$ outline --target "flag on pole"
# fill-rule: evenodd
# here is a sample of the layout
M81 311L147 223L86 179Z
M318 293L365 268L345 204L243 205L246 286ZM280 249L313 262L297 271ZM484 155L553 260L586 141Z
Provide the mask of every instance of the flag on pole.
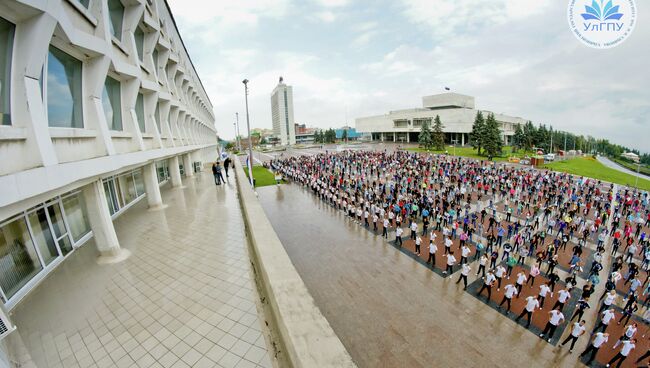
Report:
M252 186L253 184L253 179L251 158L250 155L247 155L246 160L246 165L248 170L249 176L249 181Z

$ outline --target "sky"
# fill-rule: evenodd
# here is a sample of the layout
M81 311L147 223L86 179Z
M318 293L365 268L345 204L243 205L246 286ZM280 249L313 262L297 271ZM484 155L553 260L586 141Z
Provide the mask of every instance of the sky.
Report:
M570 30L567 19L568 0L365 0L168 0L186 46L214 107L218 133L224 140L235 137L235 112L239 113L240 133L246 130L243 78L249 79L249 107L251 128L272 128L270 95L280 76L293 87L295 122L322 128L353 126L355 117L384 114L391 110L421 107L421 96L443 93L446 86L454 92L475 96L477 108L524 118L534 123L551 125L556 129L602 138L650 153L650 4L637 0L638 20L632 35L618 47L604 50L589 48L577 40Z

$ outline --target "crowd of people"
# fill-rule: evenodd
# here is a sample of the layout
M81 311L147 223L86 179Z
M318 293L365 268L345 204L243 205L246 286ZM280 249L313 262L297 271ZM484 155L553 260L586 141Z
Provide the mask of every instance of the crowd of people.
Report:
M617 353L608 364L621 364L635 348L638 327L633 316L642 315L645 322L649 320L650 285L647 272L650 265L650 209L648 193L628 189L616 190L613 185L561 173L441 155L427 155L398 150L393 152L381 151L349 151L276 159L265 164L284 177L311 189L320 199L342 211L359 224L388 239L394 234L395 247L403 247L405 235L414 243L414 253L420 257L422 244L428 238L427 264L436 268L436 258L444 258L444 276L460 270L458 281L466 289L473 262L477 263L476 275L483 281L477 294L486 294L490 301L492 287L505 289L499 308L505 304L509 313L512 299L518 297L524 285L534 286L536 277L543 273L543 281L537 292L525 298L525 305L516 320L526 317L529 327L533 312L543 308L546 295L552 295L563 274L564 282L540 336L551 341L558 326L565 322L563 311L579 281L584 282L571 320L570 333L561 345L569 343L571 352L578 338L587 332L583 315L593 302L592 294L603 277L605 291L597 302L600 317L592 332L592 339L583 353L589 365L609 338L607 327L613 321L627 325L615 346ZM567 264L559 264L562 252L572 253ZM625 292L620 313L614 306L619 304L618 292ZM527 265L520 271L512 276L516 265ZM650 351L639 358L638 363L648 359ZM604 261L609 255L613 260L609 265ZM558 272L561 265L566 271Z

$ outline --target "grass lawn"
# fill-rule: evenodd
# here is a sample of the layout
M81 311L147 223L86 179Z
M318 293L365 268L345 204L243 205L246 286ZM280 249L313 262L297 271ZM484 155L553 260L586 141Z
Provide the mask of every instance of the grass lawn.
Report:
M423 148L407 148L407 150L417 152L427 152L439 154L446 152L451 155L466 157L482 160L487 160L487 156L479 156L476 150L471 147L456 147L455 149L452 147L446 146L444 150L426 150ZM492 159L495 161L507 161L508 157L514 156L519 157L530 156L534 154L532 151L519 151L515 153L512 153L512 147L508 146L503 147L503 152L501 156L495 157Z
M586 158L577 158L565 161L561 161L545 164L543 168L548 168L555 171L565 172L581 176L591 177L592 178L624 185L633 186L636 181L636 177L610 168L602 164L592 157ZM644 190L650 190L650 180L638 178L638 186Z
M261 166L253 166L253 176L255 180L255 187L263 187L265 186L276 185L275 177L273 173L269 170ZM244 168L245 174L248 179L248 172L247 168Z

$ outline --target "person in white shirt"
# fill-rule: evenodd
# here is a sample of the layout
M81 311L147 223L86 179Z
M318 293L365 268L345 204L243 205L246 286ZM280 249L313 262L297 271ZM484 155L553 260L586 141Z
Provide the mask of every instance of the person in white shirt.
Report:
M637 331L637 324L635 323L631 323L633 324L628 325L624 328L624 332L614 345L613 349L617 348L619 344L623 341L631 340L633 338Z
M617 297L615 288L614 290L613 288L609 293L606 294L603 302L601 306L598 311L599 313L606 309L611 307L615 302Z
M489 301L491 297L491 293L492 287L496 279L496 278L492 270L488 270L487 274L484 278L484 283L481 288L477 294L477 296L480 296L483 290L487 289L487 300Z
M372 218L373 218L373 230L376 232L378 228L377 227L377 222L379 218L377 214L375 213Z
M463 281L464 285L464 290L468 289L467 288L467 277L471 269L469 265L466 263L462 263L461 266L461 274L456 284L460 283L461 279Z
M605 332L609 324L615 317L614 307L609 309L604 311L599 322L594 329L592 333L597 331L598 329L602 327L603 328L602 332Z
M456 262L457 261L453 254L453 251L450 251L449 254L445 255L447 256L447 263L446 270L442 272L445 274L449 273L449 274L453 273L453 266Z
M591 355L586 364L588 367L594 359L597 354L599 350L608 340L609 334L607 333L599 332L595 334L591 344L580 354L580 357L584 357L591 352Z
M420 236L417 236L415 240L415 252L418 256L420 255L420 251L422 239Z
M606 367L610 367L614 362L618 361L617 368L621 366L621 365L627 358L631 352L635 347L636 339L631 339L633 340L623 341L621 349L606 365Z
M485 271L486 265L488 261L488 256L485 254L483 254L479 259L479 267L476 274L478 276L481 272L482 274L481 278L482 277L485 277Z
M569 352L571 353L576 345L575 344L579 337L583 335L585 333L586 329L584 325L585 325L585 321L581 320L580 322L576 322L573 324L571 332L569 336L562 342L561 346L562 346L566 345L570 340L571 342L570 348Z
M383 222L382 237L384 237L385 239L389 239L388 238L389 220L386 218L384 218Z
M511 284L509 284L505 286L504 291L504 296L498 307L500 309L503 303L507 303L506 315L507 314L508 314L510 310L511 306L511 301L513 297L513 296L518 294L518 288Z
M522 288L527 279L527 278L524 272L522 271L518 273L516 277L516 284L517 292L520 293L521 293Z
M565 289L558 291L558 298L552 309L557 309L561 311L562 311L565 304L569 299L571 295L569 291Z
M539 337L544 338L548 332L548 342L550 342L557 328L565 319L564 315L561 311L554 309L549 312L549 320L546 325Z
M453 242L449 237L445 237L445 254L446 254L450 253Z
M427 261L427 263L431 262L432 269L434 266L435 268L436 254L437 250L438 250L437 246L434 242L434 239L430 239L429 246L429 257Z
M470 248L466 245L464 244L461 248L461 258L460 263L462 264L467 263L467 259L471 252Z
M527 316L527 320L528 320L526 327L527 328L529 327L532 319L532 314L535 310L536 309L540 307L539 302L535 297L531 295L526 298L526 304L519 316L517 317L515 321L517 322L525 315Z
M401 248L402 244L402 238L403 230L401 227L397 227L396 230L396 235L395 244L400 246Z
M540 309L543 308L545 299L547 295L551 292L551 288L546 284L543 284L539 286L540 290L538 294L538 296L540 303Z
M494 276L495 275L497 282L497 290L500 290L501 284L502 279L506 272L506 270L502 265L498 265L496 268L495 272Z
M413 221L410 226L411 231L410 238L414 240L416 239L417 232L418 226L416 222L414 221Z

